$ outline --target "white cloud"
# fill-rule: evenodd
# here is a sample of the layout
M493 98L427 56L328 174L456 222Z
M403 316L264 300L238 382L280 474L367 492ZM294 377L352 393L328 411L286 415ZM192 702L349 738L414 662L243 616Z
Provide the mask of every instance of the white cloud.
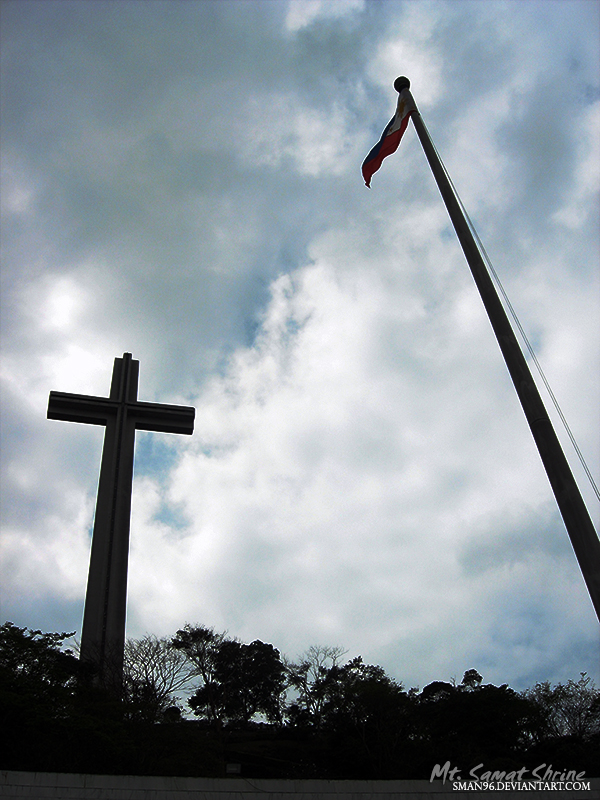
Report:
M360 179L360 162L394 108L393 80L400 72L410 76L417 101L585 452L597 464L598 317L595 141L598 109L589 101L600 79L588 4L562 4L550 15L542 3L173 4L164 16L135 4L78 6L77 24L65 29L61 3L32 4L25 16L9 3L3 18L3 76L13 83L1 112L10 180L3 209L3 488L5 525L3 601L17 624L71 630L80 625L102 429L45 420L49 390L107 395L113 359L128 350L141 362L140 399L196 405L194 437L139 435L133 499L128 632L170 634L187 620L270 641L291 657L313 643L341 644L413 685L476 668L489 680L519 684L596 670L596 630L591 607L514 390L412 126L367 192ZM556 101L568 126L547 126L549 103L566 72L574 88Z
M600 184L600 102L596 102L588 107L578 128L577 145L579 151L573 187L566 199L565 205L555 213L553 219L572 230L580 229L593 213L597 213Z
M56 594L59 586L59 594L68 600L75 599L80 600L85 591L89 558L89 523L93 507L93 500L89 496L82 498L79 488L62 481L58 487L61 493L61 509L53 514L48 514L43 523L32 530L25 530L6 525L2 537L2 577L3 591L9 596L15 593L44 602L45 598ZM25 491L32 491L32 480L39 481L39 467L32 467L29 472L21 466L18 474L10 476Z
M250 166L285 169L288 163L294 166L300 174L315 177L326 175L338 175L348 169L352 155L356 161L350 127L351 123L347 110L338 103L334 103L332 108L325 111L302 106L297 96L289 92L285 94L253 97L248 101L243 117L239 119L237 135L245 161Z
M369 66L369 76L374 83L386 88L390 86L399 75L409 76L417 105L421 109L425 109L433 104L439 97L444 85L442 79L442 70L439 58L434 49L425 42L412 40L404 31L401 38L395 38L380 45L379 51Z
M525 606L544 607L547 583L531 579L541 569L556 570L552 552L535 555L540 540L523 538L514 563L505 560L501 536L513 536L526 518L548 503L548 491L532 446L519 441L526 432L507 382L489 398L494 383L481 377L501 372L495 351L477 359L477 379L468 376L481 321L471 289L458 291L447 312L447 324L461 340L463 355L440 342L430 353L430 369L439 371L435 393L428 392L418 373L400 359L392 366L386 351L416 326L416 335L433 341L441 332L430 314L398 316L402 293L384 293L379 276L359 270L344 272L319 262L280 278L272 287L273 296L255 346L236 353L227 376L216 378L196 402L198 425L195 444L186 449L170 488L171 501L184 505L191 523L183 538L168 539L164 530L154 554L145 556L149 563L162 562L158 578L146 577L156 596L131 592L134 616L150 626L149 609L166 631L176 623L180 607L185 605L189 619L216 619L246 638L260 635L296 650L300 641L341 641L357 653L361 647L378 657L401 644L411 651L434 634L438 647L449 649L458 634L465 660L478 650L477 639L500 620L501 598L519 596ZM461 565L465 551L471 560L485 558L482 542L494 543L497 566L492 562L472 572ZM507 402L512 408L499 419L490 414L489 407ZM576 583L576 565L567 561L560 567L570 571L569 592ZM511 525L501 518L507 504L518 508ZM548 651L541 650L526 669L538 669ZM536 523L546 527L555 526L545 511ZM511 452L518 452L520 470L513 470ZM416 680L414 666L403 661L402 666ZM161 611L157 597L170 591ZM579 602L585 607L585 595L579 585ZM487 622L478 621L483 607Z
M363 10L365 6L365 0L290 0L284 26L291 33L296 33L321 19L338 19Z

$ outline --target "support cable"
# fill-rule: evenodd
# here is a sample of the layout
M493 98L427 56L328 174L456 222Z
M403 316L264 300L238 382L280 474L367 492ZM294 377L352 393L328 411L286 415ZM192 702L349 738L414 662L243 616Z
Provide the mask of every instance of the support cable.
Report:
M440 155L432 141L435 151L458 202L473 236L481 253L485 263L501 293L507 307L520 333L529 353L544 384L585 472L588 479L599 501L600 501L600 492L563 412L553 391L513 306L491 261L483 245Z

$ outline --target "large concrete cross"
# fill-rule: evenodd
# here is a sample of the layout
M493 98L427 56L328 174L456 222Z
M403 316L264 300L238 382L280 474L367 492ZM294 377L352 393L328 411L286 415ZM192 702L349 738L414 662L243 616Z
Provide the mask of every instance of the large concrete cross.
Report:
M100 685L119 687L122 680L126 613L127 579L135 430L142 430L188 434L193 434L195 410L191 407L141 402L137 400L139 361L132 359L131 353L124 353L122 358L115 358L109 398L50 391L47 418L106 426L100 473L81 641L80 660L93 664Z

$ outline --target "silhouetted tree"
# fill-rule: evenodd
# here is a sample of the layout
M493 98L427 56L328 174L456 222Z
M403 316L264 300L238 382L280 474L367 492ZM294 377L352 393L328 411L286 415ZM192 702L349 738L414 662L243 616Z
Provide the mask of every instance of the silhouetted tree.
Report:
M163 719L170 708L170 719L178 718L181 710L175 693L190 686L190 682L198 670L196 665L191 662L183 651L174 647L169 639L148 635L138 639L127 639L125 645L123 688L129 716L153 722Z
M507 686L481 685L480 676L474 671L467 671L465 680L458 686L442 682L434 682L425 687L419 696L418 721L417 734L428 760L435 764L442 756L444 761L449 759L464 768L480 762L488 762L492 759L509 758L525 748L537 723L536 717L529 702Z
M412 723L411 709L414 702L398 683L388 676L381 667L364 664L362 658L358 657L341 666L337 664L320 668L311 686L311 694L318 706L315 726L328 736L329 762L334 775L357 778L380 778L393 777L401 759L401 751L409 736Z
M193 626L187 624L179 630L171 641L173 647L184 654L194 667L194 675L201 678L202 683L188 703L196 715L205 717L212 724L216 727L220 727L223 715L223 698L221 688L216 678L216 674L219 652L223 642L228 641L225 633L216 633L214 629L199 625Z
M297 697L288 707L287 711L291 724L298 726L310 726L317 729L321 727L323 704L325 700L323 681L328 672L332 667L336 667L347 651L338 646L324 646L316 645L311 647L300 656L296 663L284 660L288 683L297 693Z
M460 687L469 690L473 690L479 688L483 680L481 675L474 669L469 669L464 673L462 681Z
M50 633L18 627L9 621L0 626L0 682L5 713L10 707L14 713L19 712L52 718L64 718L71 709L79 671L79 663L70 649L62 650L64 642L74 633Z
M456 688L453 684L441 681L434 681L424 687L420 695L421 702L436 700L437 701L455 693Z
M228 720L239 721L246 724L257 714L263 714L269 722L281 723L282 718L282 699L286 684L284 667L279 652L271 645L257 640L249 644L243 644L237 641L226 640L221 643L216 663L215 678L219 686L224 715Z
M519 694L508 687L485 684L476 669L466 670L461 682L433 681L421 690L406 691L380 667L366 664L359 657L342 664L342 648L312 647L296 663L282 662L278 649L257 639L248 645L206 627L186 625L170 641L152 636L126 642L124 697L102 691L67 647L70 633L43 633L6 623L0 627L0 702L5 740L0 750L1 769L139 774L221 775L224 757L244 760L244 774L258 777L387 778L429 778L433 764L450 761L464 772L479 763L493 769L533 768L543 763L595 775L600 744L600 694L585 672L579 680L553 686L545 682ZM216 731L186 720L179 725L155 725L157 721L180 718L173 703L175 692L184 690L196 688L188 703L196 715L209 721ZM286 713L291 724L282 729L239 731L258 717L280 725ZM289 688L293 702L284 707L285 688Z
M567 684L558 684L552 687L549 682L536 683L534 687L523 692L522 696L533 704L540 717L540 730L538 738L548 738L571 737L584 741L600 735L600 693L591 679L586 673L581 673L578 681L569 680Z

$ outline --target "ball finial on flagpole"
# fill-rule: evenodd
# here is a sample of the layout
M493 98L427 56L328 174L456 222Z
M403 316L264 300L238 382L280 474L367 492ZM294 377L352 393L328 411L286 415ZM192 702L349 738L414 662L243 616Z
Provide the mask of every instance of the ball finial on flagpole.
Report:
M410 88L410 83L409 79L403 76L399 76L394 82L394 87L399 94L404 88Z

